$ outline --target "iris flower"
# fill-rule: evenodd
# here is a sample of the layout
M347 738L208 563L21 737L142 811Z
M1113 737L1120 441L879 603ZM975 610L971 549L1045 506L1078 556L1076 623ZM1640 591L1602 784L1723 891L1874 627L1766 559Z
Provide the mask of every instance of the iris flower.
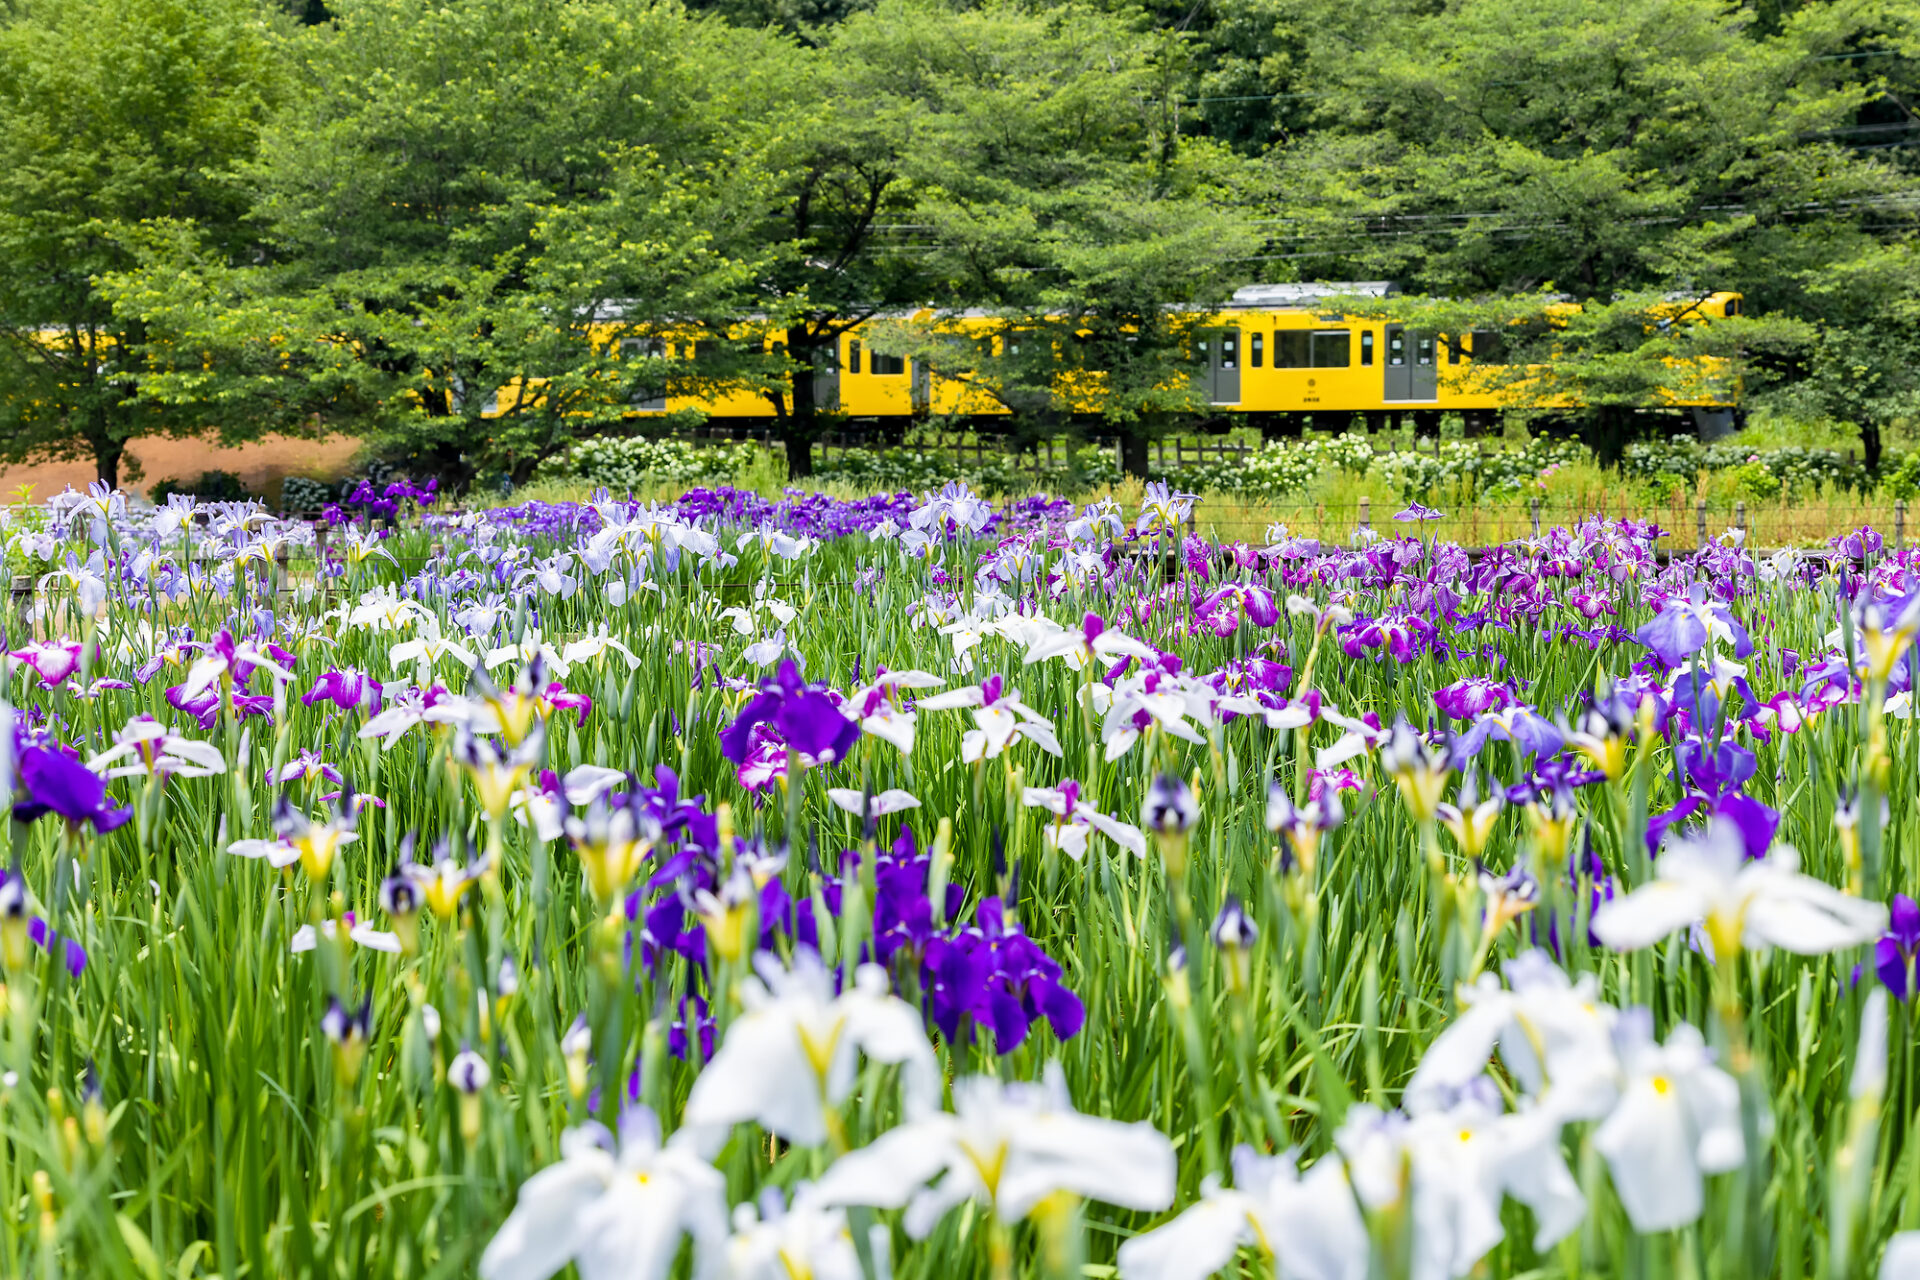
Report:
M1138 828L1101 813L1092 806L1080 800L1080 787L1071 778L1056 788L1024 788L1022 794L1023 805L1044 808L1057 819L1043 830L1043 839L1049 847L1060 849L1076 861L1081 860L1086 852L1091 834L1099 832L1137 857L1145 857L1146 841L1143 832Z
M1368 1237L1341 1158L1323 1157L1302 1177L1297 1168L1297 1151L1265 1157L1242 1145L1232 1153L1234 1188L1224 1188L1211 1176L1203 1184L1200 1200L1170 1222L1122 1243L1117 1256L1121 1280L1202 1280L1229 1265L1239 1247L1250 1247L1287 1280L1363 1280L1367 1273Z
M1669 599L1657 615L1634 633L1634 638L1644 645L1668 668L1678 667L1714 639L1731 645L1737 658L1745 658L1753 652L1753 645L1744 627L1726 605L1708 598L1703 587L1696 587L1692 596Z
M31 912L26 882L18 873L0 870L0 957L8 971L17 972L28 963L27 942L45 950L51 950L54 943L63 944L64 960L70 976L77 977L84 971L88 961L87 953L77 941L51 933L45 918Z
M1002 676L995 674L978 686L965 686L921 700L918 705L919 710L941 710L971 707L976 727L963 733L961 759L970 764L1001 755L1014 740L1027 739L1056 757L1062 754L1052 723L1022 701L1018 689L1006 689Z
M57 748L32 744L19 752L15 765L13 819L28 824L50 813L63 818L73 830L90 825L97 834L106 834L125 824L132 816L132 808L114 806L99 775Z
M762 683L758 693L719 737L723 755L738 767L751 752L753 728L769 723L792 749L823 763L844 758L858 741L861 727L843 713L823 685L804 683L797 666L790 660L783 663L775 675Z
M733 1214L734 1232L726 1247L726 1274L729 1280L861 1280L863 1274L843 1210L822 1206L806 1182L796 1187L791 1204L784 1203L784 1193L777 1187L766 1188L757 1204L737 1205Z
M1654 1042L1651 1015L1640 1009L1622 1023L1623 1061L1628 1078L1618 1104L1593 1134L1594 1147L1607 1159L1614 1187L1636 1231L1647 1233L1673 1229L1696 1220L1703 1210L1703 1176L1736 1169L1745 1159L1737 1082L1714 1063L1699 1031L1686 1023L1674 1029L1664 1046Z
M872 964L860 966L850 987L836 994L835 979L811 949L797 950L790 970L764 951L754 958L757 977L742 984L741 999L746 1010L730 1025L718 1052L696 1080L684 1114L686 1124L728 1126L748 1120L798 1146L823 1144L838 1125L831 1112L852 1094L859 1054L874 1062L900 1066L908 1105L928 1108L938 1096L940 1074L917 1011L891 994L885 971Z
M10 651L9 656L16 664L25 666L33 671L44 688L58 686L77 673L81 665L82 644L70 641L29 642L20 649Z
M1335 1140L1361 1204L1372 1213L1405 1213L1411 1225L1411 1280L1438 1280L1467 1275L1505 1236L1500 1210L1508 1195L1534 1210L1534 1249L1543 1253L1569 1234L1585 1215L1585 1200L1563 1159L1558 1120L1539 1109L1508 1113L1500 1109L1499 1091L1490 1078L1482 1076L1443 1107L1386 1114L1367 1103L1352 1106Z
M1055 657L1063 657L1070 668L1077 671L1094 662L1113 663L1130 657L1146 663L1156 662L1161 655L1150 646L1111 629L1100 615L1090 612L1085 614L1079 629L1056 627L1032 640L1024 659L1027 665Z
M225 758L213 744L180 736L149 716L137 715L114 735L114 745L87 762L87 767L107 779L134 775L202 777L225 773L227 766ZM131 760L123 765L114 763L130 756Z
M343 916L349 940L356 945L382 952L397 954L402 950L400 936L396 933L374 930L369 924L357 921L355 913L348 911ZM338 926L334 920L322 920L318 934L312 924L302 926L294 932L290 941L290 952L298 954L314 950L321 934L330 939L338 936Z
M911 1238L925 1239L950 1210L971 1199L1010 1224L1024 1218L1059 1191L1145 1213L1162 1211L1173 1203L1177 1169L1172 1143L1150 1125L1089 1116L1073 1111L1058 1064L1049 1063L1044 1084L1010 1084L980 1076L954 1082L954 1113L923 1113L834 1162L816 1186L822 1204L906 1209L904 1224Z
M584 1280L665 1280L686 1236L693 1240L696 1276L712 1275L727 1234L726 1179L696 1153L685 1129L663 1146L654 1113L640 1106L622 1115L618 1144L604 1126L591 1122L561 1135L561 1160L533 1175L521 1186L514 1209L485 1250L479 1264L480 1280L544 1280L573 1263Z
M1703 922L1717 961L1729 962L1742 950L1774 946L1798 954L1823 954L1872 941L1886 929L1886 907L1854 897L1800 872L1798 854L1789 846L1776 846L1766 857L1749 860L1740 827L1725 818L1714 818L1704 835L1675 841L1659 856L1656 879L1602 905L1593 915L1592 930L1603 944L1624 951L1641 949L1697 922Z

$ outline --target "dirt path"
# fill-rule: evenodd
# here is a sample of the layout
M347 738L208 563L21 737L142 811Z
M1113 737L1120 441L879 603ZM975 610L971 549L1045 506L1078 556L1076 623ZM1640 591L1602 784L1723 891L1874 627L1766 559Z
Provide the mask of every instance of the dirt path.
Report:
M129 453L141 463L142 477L134 481L123 466L121 487L129 492L144 492L147 487L165 478L191 479L209 470L227 470L237 475L250 491L276 502L282 478L295 475L331 480L348 472L360 442L347 436L315 441L270 436L244 446L224 448L203 440L145 439L130 443ZM9 495L22 484L33 484L33 498L42 501L69 486L82 490L96 475L90 462L65 462L0 468L0 496Z

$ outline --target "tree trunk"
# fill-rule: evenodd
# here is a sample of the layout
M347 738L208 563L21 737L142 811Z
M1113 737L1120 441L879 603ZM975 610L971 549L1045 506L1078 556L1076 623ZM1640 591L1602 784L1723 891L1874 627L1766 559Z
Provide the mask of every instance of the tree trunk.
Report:
M1880 469L1883 453L1883 440L1880 426L1877 421L1871 418L1863 418L1859 425L1863 466L1869 475L1877 475Z
M1630 407L1618 405L1599 405L1590 410L1587 425L1587 442L1595 454L1597 463L1604 468L1614 467L1618 465L1631 438L1634 414Z
M1144 431L1126 429L1120 437L1121 447L1121 463L1124 474L1145 479L1148 473L1149 460L1148 437Z
M93 442L93 449L97 479L111 488L118 488L120 464L124 451L124 441L96 438Z
M791 378L791 411L783 425L789 479L800 479L813 475L812 445L817 429L819 408L815 393L816 369L822 353L815 336L802 326L793 326L787 332L788 353L796 362Z

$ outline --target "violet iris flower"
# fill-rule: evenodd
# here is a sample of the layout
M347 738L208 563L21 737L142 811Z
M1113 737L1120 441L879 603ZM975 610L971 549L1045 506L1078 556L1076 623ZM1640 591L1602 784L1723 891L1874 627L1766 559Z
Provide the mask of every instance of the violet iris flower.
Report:
M1634 632L1634 638L1647 647L1669 668L1675 668L1706 646L1710 637L1717 635L1731 643L1736 657L1745 658L1753 652L1752 642L1744 627L1725 604L1707 599L1703 588L1696 587L1692 597L1669 599L1655 617Z
M1668 830L1679 824L1697 820L1702 825L1710 825L1714 818L1724 818L1739 830L1747 860L1762 858L1771 846L1781 820L1779 813L1760 801L1736 792L1717 796L1693 795L1682 800L1666 812L1649 816L1645 838L1649 856L1657 854Z
M925 965L931 1018L950 1043L956 1040L964 1018L993 1030L996 1051L1004 1055L1023 1043L1033 1023L1043 1016L1061 1040L1073 1037L1084 1023L1084 1007L1077 996L1060 983L1062 969L1006 917L1003 901L998 896L983 899L975 910L975 924L959 931L953 938L935 938L927 944Z
M18 928L24 919L26 937L43 950L51 950L50 943L64 943L64 959L70 976L77 977L85 970L88 955L77 941L52 933L43 917L29 914L25 881L17 874L0 869L0 930Z
M1910 998L1914 984L1916 955L1920 955L1920 905L1905 894L1895 894L1890 905L1889 930L1875 943L1875 965L1882 982L1894 996L1904 1002Z
M12 651L8 655L16 662L32 669L43 687L59 686L78 671L81 664L82 644L70 641L31 642L21 649Z
M109 833L124 824L133 816L131 807L115 807L107 794L104 780L80 763L54 748L35 745L21 751L17 762L16 783L24 794L16 798L12 814L17 821L28 824L50 813L58 815L74 827L89 823L99 835Z
M1443 514L1436 509L1427 507L1417 502L1412 502L1406 509L1396 514L1393 519L1398 522L1425 522L1439 519Z
M1515 698L1512 689L1505 683L1486 677L1468 677L1436 691L1432 698L1440 711L1455 720L1470 720L1488 712L1504 710L1514 704Z
M760 692L719 737L724 756L737 766L745 761L752 747L752 732L755 726L768 722L779 732L790 748L824 763L843 758L860 739L859 724L844 715L828 693L825 684L806 684L791 659L784 661L775 676L761 683Z
M300 699L303 704L310 707L321 701L331 702L342 710L361 710L370 716L378 714L383 706L383 684L366 672L354 667L326 671Z

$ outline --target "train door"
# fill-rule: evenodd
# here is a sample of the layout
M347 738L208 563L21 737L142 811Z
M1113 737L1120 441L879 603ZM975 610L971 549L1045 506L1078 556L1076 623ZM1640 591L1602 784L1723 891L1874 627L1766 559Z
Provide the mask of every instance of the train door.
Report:
M910 360L911 390L911 404L914 414L924 414L929 411L931 398L931 379L930 370L925 360L917 357Z
M662 371L666 354L665 342L657 338L626 337L620 340L620 354L623 360L646 360L652 362L636 379L630 402L634 409L644 412L663 412L667 409L666 380Z
M1437 399L1436 343L1432 336L1417 334L1400 325L1388 325L1385 331L1385 358L1383 362L1383 399L1387 401L1432 401Z
M1199 338L1199 354L1205 365L1204 386L1211 404L1239 404L1241 397L1241 332L1236 328L1204 331Z
M840 388L842 348L848 341L844 336L837 339L833 346L819 350L816 354L813 378L813 397L818 412L837 413L840 407Z

